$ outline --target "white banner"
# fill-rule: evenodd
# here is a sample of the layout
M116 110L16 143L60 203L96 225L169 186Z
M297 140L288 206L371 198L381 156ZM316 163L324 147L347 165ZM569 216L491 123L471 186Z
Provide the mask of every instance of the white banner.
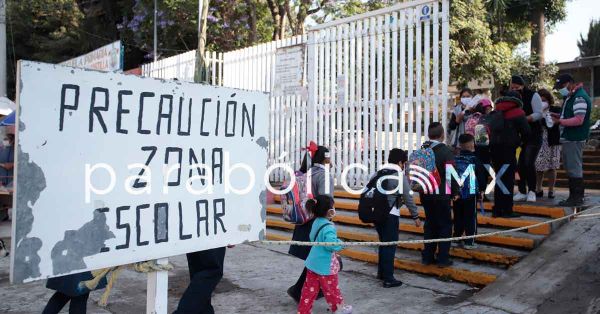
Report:
M110 44L106 45L84 55L59 63L62 65L96 70L109 71L123 70L123 48L120 41L117 41Z
M267 163L268 94L174 81L169 81L112 73L106 73L26 61L19 63L17 152L15 175L15 213L13 223L11 278L12 282L22 282L164 257L262 239L265 227L265 175Z

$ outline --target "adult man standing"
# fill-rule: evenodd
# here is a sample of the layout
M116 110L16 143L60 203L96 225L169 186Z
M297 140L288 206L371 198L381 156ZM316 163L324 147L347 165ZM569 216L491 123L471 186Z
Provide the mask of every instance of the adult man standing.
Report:
M520 76L516 75L511 78L510 89L519 93L523 104L522 108L526 115L527 121L531 130L531 134L526 141L522 143L518 163L518 171L520 179L518 185L519 192L514 195L514 201L521 201L536 202L536 178L535 161L541 147L543 130L540 121L543 117L542 113L543 109L542 99L538 93L526 87L525 80Z
M558 78L554 87L562 95L564 102L560 118L556 115L553 116L554 123L560 125L563 164L569 179L569 198L558 203L561 206L582 206L584 202L583 157L583 148L585 143L589 137L590 131L591 99L583 88L583 83L576 83L571 75L567 74L562 74Z

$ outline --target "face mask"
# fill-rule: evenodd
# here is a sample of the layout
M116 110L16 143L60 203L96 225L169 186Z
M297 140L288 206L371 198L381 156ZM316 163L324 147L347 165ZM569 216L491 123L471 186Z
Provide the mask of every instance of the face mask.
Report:
M3 145L6 147L11 146L10 143L10 141L8 140L3 140Z
M461 99L461 103L466 106L468 106L470 103L472 99L472 97L462 97Z
M563 97L567 97L569 95L569 91L567 87L564 87L560 89L559 92Z

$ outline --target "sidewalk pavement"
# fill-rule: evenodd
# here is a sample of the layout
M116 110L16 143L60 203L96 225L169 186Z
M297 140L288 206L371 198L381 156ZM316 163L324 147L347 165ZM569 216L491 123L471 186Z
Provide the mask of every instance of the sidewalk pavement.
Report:
M267 247L260 245L239 245L227 251L224 278L217 289L213 301L217 313L295 313L296 307L285 291L296 280L302 269L302 262L298 259L285 254L287 247ZM400 288L384 289L379 281L375 279L376 266L345 259L344 264L345 269L340 275L340 283L345 299L355 307L355 313L506 313L489 307L472 306L468 311L461 309L464 300L471 296L476 290L464 284L443 281L433 278L397 271L395 275L406 283ZM45 289L43 281L19 285L10 285L8 281L9 258L0 259L0 313L40 313L53 291ZM127 270L120 275L111 294L107 308L100 308L94 303L100 298L101 292L97 291L92 293L88 306L88 313L145 313L145 301L146 276ZM169 312L173 311L188 282L187 266L185 256L178 256L170 259L176 268L169 275ZM320 300L315 303L314 313L327 313L325 300Z

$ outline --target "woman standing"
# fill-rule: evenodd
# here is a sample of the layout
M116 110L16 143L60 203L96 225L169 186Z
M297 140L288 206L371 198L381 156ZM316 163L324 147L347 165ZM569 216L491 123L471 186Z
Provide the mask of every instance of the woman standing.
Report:
M473 94L470 88L465 88L461 90L459 102L455 105L453 109L451 118L448 125L448 129L447 144L454 149L457 150L458 144L458 137L465 133L465 122L470 114L470 108L473 98Z
M543 191L542 186L545 172L548 176L548 199L554 199L554 187L556 180L556 170L560 168L560 157L561 153L560 138L560 132L559 125L554 125L550 113L560 113L562 109L558 106L554 106L554 99L551 93L545 89L540 89L538 93L542 99L544 119L542 122L542 143L541 148L536 160L535 165L537 177L536 180L536 197L543 197Z
M330 154L329 149L323 146L318 146L312 159L312 166L309 171L311 193L315 199L318 195L325 195L333 198L333 178L329 169L330 163ZM302 225L296 225L293 233L292 240L310 242L310 234L314 219ZM300 299L304 283L306 279L307 269L305 267L297 282L287 290L288 295L294 299L298 303ZM288 253L303 260L306 260L311 250L311 246L301 246L291 245ZM300 172L306 172L308 168L307 161L307 156L305 156ZM322 293L319 293L319 298L323 296Z

